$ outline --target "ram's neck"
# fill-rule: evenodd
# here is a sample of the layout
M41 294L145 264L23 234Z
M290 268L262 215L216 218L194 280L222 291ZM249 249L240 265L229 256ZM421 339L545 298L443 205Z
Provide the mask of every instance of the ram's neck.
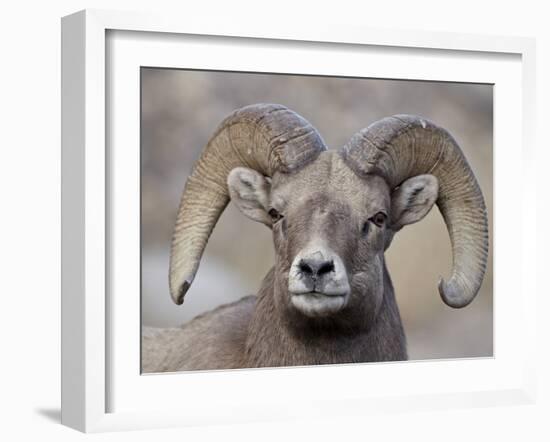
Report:
M290 314L284 302L278 302L281 298L276 291L287 289L283 287L278 287L273 269L266 275L259 293L254 314L250 323L246 346L247 366L254 367L332 364L359 362L369 362L407 359L405 338L399 313L396 303L392 284L387 271L384 265L384 300L375 321L371 324L335 325L327 323L319 323L305 319L301 322L294 316Z

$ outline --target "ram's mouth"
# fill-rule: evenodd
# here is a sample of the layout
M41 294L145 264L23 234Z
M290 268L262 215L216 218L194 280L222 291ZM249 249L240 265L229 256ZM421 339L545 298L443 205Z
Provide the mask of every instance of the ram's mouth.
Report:
M348 293L326 293L314 291L308 292L290 293L292 305L303 314L310 317L324 317L332 315L344 308L348 300Z
M337 297L344 297L348 294L347 293L333 292L324 292L312 291L309 291L305 292L292 292L291 295L294 296L301 296L307 298L315 299L319 299Z

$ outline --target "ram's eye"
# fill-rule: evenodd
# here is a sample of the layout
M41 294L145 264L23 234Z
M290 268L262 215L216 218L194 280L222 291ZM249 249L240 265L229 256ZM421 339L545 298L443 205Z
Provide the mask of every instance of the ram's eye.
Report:
M379 227L381 227L385 224L387 217L383 212L379 212L369 219L371 221Z
M270 209L268 213L271 218L273 223L277 223L279 221L283 218L283 215L279 213L276 209L272 208L273 209Z

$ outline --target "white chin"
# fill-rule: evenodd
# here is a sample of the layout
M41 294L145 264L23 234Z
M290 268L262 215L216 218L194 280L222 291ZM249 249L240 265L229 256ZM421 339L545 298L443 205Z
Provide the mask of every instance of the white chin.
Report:
M347 303L348 295L326 295L321 293L311 292L310 293L292 294L291 292L291 301L293 306L300 312L309 317L326 317L334 314L341 310Z

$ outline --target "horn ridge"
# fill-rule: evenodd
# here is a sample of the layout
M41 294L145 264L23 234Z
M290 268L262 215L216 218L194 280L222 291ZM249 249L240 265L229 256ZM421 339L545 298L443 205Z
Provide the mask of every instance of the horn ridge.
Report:
M229 202L229 194L227 186L227 176L235 167L248 167L256 170L263 175L271 177L275 172L290 173L313 161L326 147L322 139L314 127L304 118L282 105L261 103L244 107L236 110L223 120L213 134L195 165L187 181L182 195L172 238L169 279L171 296L175 303L179 304L183 303L184 296L191 285L198 269L203 252L211 233L221 214Z
M340 151L340 155L349 167L359 176L374 174L383 176L392 190L410 177L428 173L437 177L439 182L439 193L436 203L445 221L451 242L453 259L452 271L449 280L440 280L439 287L440 295L447 305L457 308L466 306L473 300L480 288L486 270L489 244L487 212L481 189L469 164L458 144L449 132L430 121L418 116L401 114L382 119L357 132Z

